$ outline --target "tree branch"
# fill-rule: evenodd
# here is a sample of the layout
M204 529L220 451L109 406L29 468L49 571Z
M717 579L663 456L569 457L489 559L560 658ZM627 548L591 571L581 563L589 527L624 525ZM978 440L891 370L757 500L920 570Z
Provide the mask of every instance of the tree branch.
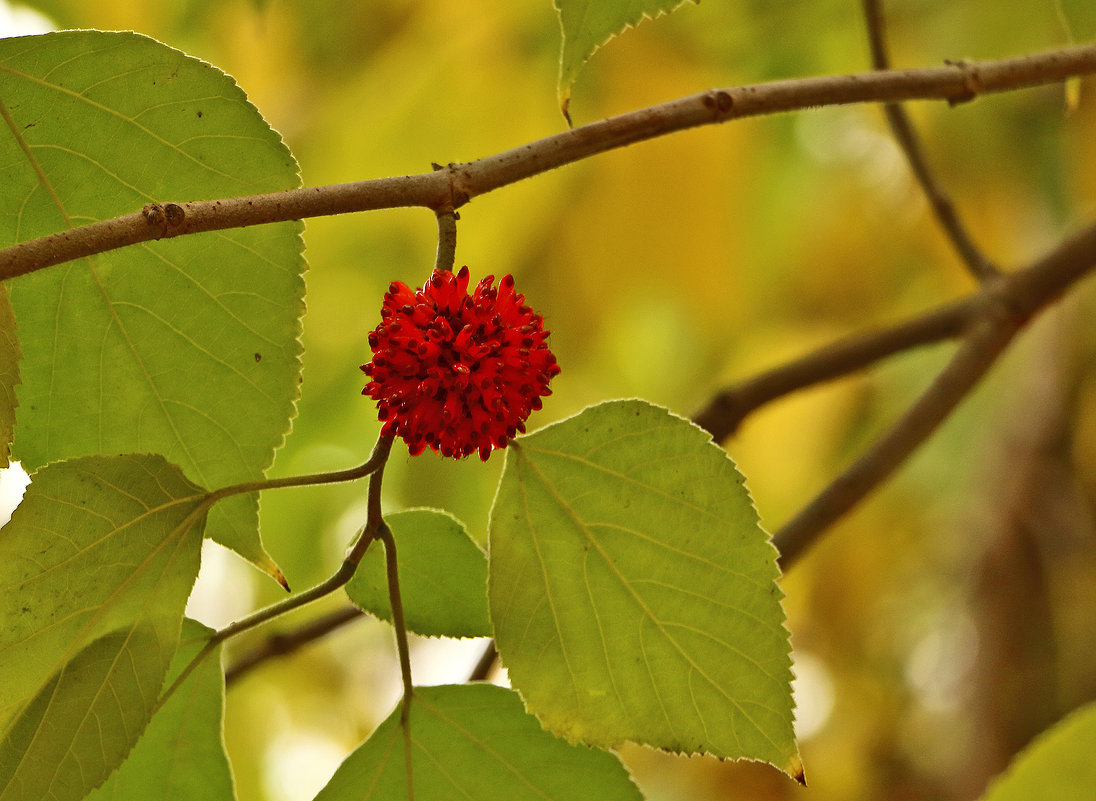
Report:
M1058 82L1069 77L1096 72L1096 44L1001 60L955 63L943 67L804 78L702 92L571 129L476 161L422 174L306 188L230 199L149 204L142 211L60 232L0 250L0 279L11 278L56 264L139 243L201 232L386 208L419 206L439 210L455 210L477 196L529 177L600 153L685 129L742 118L830 105L940 98L952 104L971 100L980 94Z
M747 416L765 404L796 391L855 372L889 356L923 345L954 338L964 330L976 295L886 329L855 334L823 347L797 359L718 392L693 418L695 423L710 433L715 441L721 441L734 434Z
M962 343L950 362L911 408L855 462L774 535L773 541L778 550L782 568L787 570L827 528L881 484L919 447L979 382L1013 338L1038 312L1057 299L1066 288L1096 268L1096 223L1067 240L1033 264L1010 275L989 279L980 291L966 302L970 321Z
M307 622L298 628L273 634L257 647L236 659L225 671L225 679L226 687L230 687L253 669L269 659L290 654L302 647L354 621L365 618L364 613L356 607L346 606Z
M940 225L970 273L978 280L984 280L1000 273L999 269L989 260L975 244L961 221L953 203L941 184L936 180L925 156L920 138L901 104L888 101L882 108L894 136L900 146ZM863 4L868 29L873 67L878 70L886 70L890 67L885 38L885 23L881 0L864 0Z

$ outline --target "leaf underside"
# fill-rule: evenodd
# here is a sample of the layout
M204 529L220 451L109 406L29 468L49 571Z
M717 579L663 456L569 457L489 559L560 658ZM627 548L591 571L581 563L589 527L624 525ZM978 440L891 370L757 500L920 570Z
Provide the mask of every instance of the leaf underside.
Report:
M180 465L191 479L210 488L260 478L288 430L298 392L303 284L301 224L292 222L149 242L42 270L10 282L24 358L13 452L29 470L55 460L96 453L155 452ZM281 140L228 76L203 62L135 33L65 32L0 40L0 66L5 114L0 137L0 246L141 210L147 204L198 200L288 189L300 185L296 163ZM258 541L256 497L240 496L218 505L211 515L209 535L276 576L276 568Z
M462 523L444 512L427 509L417 509L385 516L396 542L398 570L402 603L406 627L419 635L454 637L486 637L492 635L486 604L487 563L484 552L468 535ZM346 589L351 600L364 610L384 620L392 620L384 548L378 543L370 547Z
M734 463L695 425L643 401L618 401L600 405L511 443L491 516L489 548L489 605L499 653L513 684L545 727L569 739L607 748L630 740L666 750L767 761L798 778L801 768L792 731L790 647L782 609L775 554Z
M224 676L220 664L219 649L215 649L197 666L153 717L129 757L104 785L87 797L86 801L228 801L235 798L232 774L225 751L222 732L224 693ZM184 621L180 647L164 682L169 685L206 643L212 631L189 619Z
M0 801L77 801L101 783L132 748L150 716L177 644L184 607L198 571L204 524L204 493L158 455L90 457L52 464L35 473L22 502L0 534L0 690Z
M548 801L641 801L641 795L615 754L572 746L544 731L522 708L521 700L513 691L487 684L416 688L410 710L414 797L419 801L450 801L454 799L476 799L480 801L510 801L527 798ZM315 801L376 801L407 798L404 742L397 708L360 747L347 758Z

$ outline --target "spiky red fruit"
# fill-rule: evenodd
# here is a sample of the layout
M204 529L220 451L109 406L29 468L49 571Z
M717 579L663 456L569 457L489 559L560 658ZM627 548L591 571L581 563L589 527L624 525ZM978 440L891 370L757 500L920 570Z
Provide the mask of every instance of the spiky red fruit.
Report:
M435 270L426 286L414 292L402 282L392 282L383 300L380 325L368 336L374 359L361 368L371 379L362 392L377 401L383 434L402 437L415 456L428 447L445 456L459 458L477 452L484 461L494 448L502 448L519 432L524 432L527 416L542 406L541 397L551 394L547 384L561 370L546 342L549 332L543 329L543 319L524 304L524 296L515 292L513 277L506 274L495 289L492 275L481 280L472 294L468 294L469 273L466 266L456 274Z

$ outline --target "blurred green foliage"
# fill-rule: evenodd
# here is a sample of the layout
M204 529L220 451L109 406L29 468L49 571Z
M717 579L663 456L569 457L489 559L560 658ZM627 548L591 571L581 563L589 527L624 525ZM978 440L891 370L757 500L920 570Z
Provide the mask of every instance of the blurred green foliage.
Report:
M1096 514L1096 328L1090 283L1031 330L980 390L894 480L838 526L783 582L796 656L816 659L799 705L823 710L801 745L812 799L972 799L1032 735L1096 692ZM852 331L905 317L971 290L972 283L937 230L876 107L855 107L756 119L690 132L612 153L480 197L461 210L457 259L478 276L510 273L553 331L552 345L564 369L533 428L607 398L641 396L688 415L720 387ZM62 27L134 28L211 62L233 75L297 155L306 185L426 171L433 162L470 160L562 129L556 99L558 28L551 3L286 0L173 0L166 2L52 0L38 3ZM912 104L931 160L980 244L1005 267L1018 266L1094 215L1096 204L1096 85L1088 80L1069 114L1060 86L992 96L964 105ZM834 0L703 3L623 35L588 65L570 100L575 125L713 86L866 69L869 62L859 4ZM384 290L393 278L420 285L433 261L435 227L429 212L403 210L307 221L308 314L305 320L305 382L296 427L274 468L279 474L327 469L363 460L379 428L360 374ZM247 678L228 693L227 736L242 801L307 797L270 774L270 765L290 760L285 744L319 741L346 754L385 716L399 691L390 633L379 623L361 623ZM776 529L903 409L947 357L945 345L896 358L876 371L783 400L753 417L727 448L745 474L766 526ZM946 59L999 57L1052 48L1086 35L1081 21L1065 29L1056 0L1003 5L992 0L905 0L888 4L895 66L934 66ZM264 541L297 589L328 575L362 515L364 487L342 486L268 494L263 500ZM651 801L803 798L790 780L763 766L679 758L631 747L622 752ZM385 500L391 511L424 504L451 510L481 542L501 460L454 462L396 454L385 473ZM222 591L271 600L281 591L241 568ZM436 667L429 642L412 651L417 677L448 670L448 681L463 679L460 658Z

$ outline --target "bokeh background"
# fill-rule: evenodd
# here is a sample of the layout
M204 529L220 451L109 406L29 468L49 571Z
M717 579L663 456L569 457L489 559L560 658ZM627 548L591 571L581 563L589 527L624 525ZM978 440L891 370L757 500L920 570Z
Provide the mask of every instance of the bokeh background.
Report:
M1096 692L1096 294L1090 280L1037 323L939 434L890 483L839 524L783 579L798 678L799 730L809 790L764 765L681 758L631 746L621 752L650 801L729 799L973 799L1031 737ZM589 160L484 196L461 209L457 260L476 276L510 274L553 330L552 345L564 369L534 428L608 398L642 396L688 416L719 388L846 334L904 318L973 290L971 281L939 233L876 107L849 107L744 121L679 134ZM468 161L564 129L555 99L560 30L550 1L436 0L42 0L29 7L0 7L2 33L63 28L135 29L215 64L233 76L293 149L307 185L428 171L432 162ZM930 158L980 244L1005 267L1017 267L1096 215L1096 80L986 97L965 105L912 104ZM693 6L629 32L596 55L575 87L570 110L577 124L715 86L866 69L869 60L860 5L854 0L727 0ZM273 470L289 475L362 462L378 431L373 405L360 396L367 338L390 280L421 284L433 261L436 224L427 210L398 210L307 221L308 305L303 395L294 429ZM394 704L400 685L391 632L363 618L290 657L267 663L229 688L225 730L241 801L308 800ZM897 416L948 357L946 344L902 355L867 373L784 399L754 415L726 446L745 474L766 526L774 531ZM1083 0L896 0L888 4L895 66L939 66L945 59L1002 57L1058 47L1096 35L1096 19ZM331 573L364 515L364 486L269 492L262 509L263 539L295 588L304 588ZM397 451L385 476L385 507L440 506L458 515L482 542L502 458L448 462L429 455L410 459ZM209 546L190 613L214 626L281 597L280 589L229 554ZM412 667L419 683L464 681L484 644L415 640ZM289 628L342 605L333 598L274 625ZM269 635L265 629L229 649L227 664Z

